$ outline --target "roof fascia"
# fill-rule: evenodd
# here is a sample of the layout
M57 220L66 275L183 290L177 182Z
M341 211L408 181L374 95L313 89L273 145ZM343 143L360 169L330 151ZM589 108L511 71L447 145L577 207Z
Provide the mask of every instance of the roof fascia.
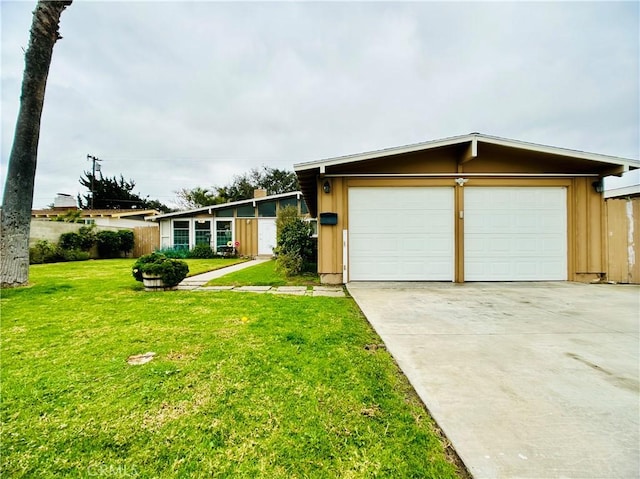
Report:
M636 160L582 151L550 146L510 139L478 134L477 136L480 141L486 143L513 148L522 149L536 152L568 157L609 164L629 167L633 169L640 168L640 161Z
M300 163L294 165L294 171L298 172L319 168L321 173L326 170L327 167L379 158L407 153L457 144L473 140L478 135L472 134L453 137L397 147L332 158Z
M403 146L338 157L294 164L294 172L302 172L319 168L320 174L324 174L327 167L362 161L441 147L470 142L469 150L465 154L463 162L468 161L478 156L478 142L482 142L506 147L579 159L621 166L626 166L632 169L640 169L640 161L636 160L556 147L486 135L478 133L458 136Z

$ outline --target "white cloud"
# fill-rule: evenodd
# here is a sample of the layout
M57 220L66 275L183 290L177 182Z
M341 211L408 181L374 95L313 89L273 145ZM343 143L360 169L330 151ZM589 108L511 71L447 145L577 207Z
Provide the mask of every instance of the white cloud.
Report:
M103 174L135 179L139 193L170 203L176 190L185 187L223 185L235 175L262 164L291 169L293 163L467 133L473 131L564 147L637 158L639 146L638 24L639 6L634 3L499 2L465 3L353 3L75 2L62 14L61 31L63 37L54 50L43 117L34 207L50 204L56 192L80 193L79 175L91 165L86 160L87 153L103 158ZM8 158L16 115L23 64L21 46L26 47L33 3L2 2L2 161Z

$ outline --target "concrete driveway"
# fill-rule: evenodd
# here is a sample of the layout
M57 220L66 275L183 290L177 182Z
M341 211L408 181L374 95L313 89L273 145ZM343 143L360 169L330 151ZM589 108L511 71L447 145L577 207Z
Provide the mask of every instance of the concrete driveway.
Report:
M529 478L640 478L639 395L639 345L640 287L620 285L591 285L559 282L555 283L350 283L348 289L461 457L474 477Z

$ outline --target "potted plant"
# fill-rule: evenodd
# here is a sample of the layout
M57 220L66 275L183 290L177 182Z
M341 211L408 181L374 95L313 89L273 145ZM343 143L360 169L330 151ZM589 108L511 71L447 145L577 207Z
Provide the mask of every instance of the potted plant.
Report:
M169 258L161 253L155 252L141 257L133 264L132 273L135 279L143 282L146 291L160 291L176 289L178 284L185 278L189 270L186 262L178 259Z

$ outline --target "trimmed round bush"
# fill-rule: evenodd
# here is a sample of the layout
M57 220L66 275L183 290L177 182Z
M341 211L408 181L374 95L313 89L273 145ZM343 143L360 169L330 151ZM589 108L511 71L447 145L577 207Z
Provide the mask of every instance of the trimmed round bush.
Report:
M187 276L189 269L186 262L178 259L169 258L161 253L156 252L140 257L134 264L132 268L132 274L137 281L143 281L143 274L160 277L166 287L171 287L176 286Z

